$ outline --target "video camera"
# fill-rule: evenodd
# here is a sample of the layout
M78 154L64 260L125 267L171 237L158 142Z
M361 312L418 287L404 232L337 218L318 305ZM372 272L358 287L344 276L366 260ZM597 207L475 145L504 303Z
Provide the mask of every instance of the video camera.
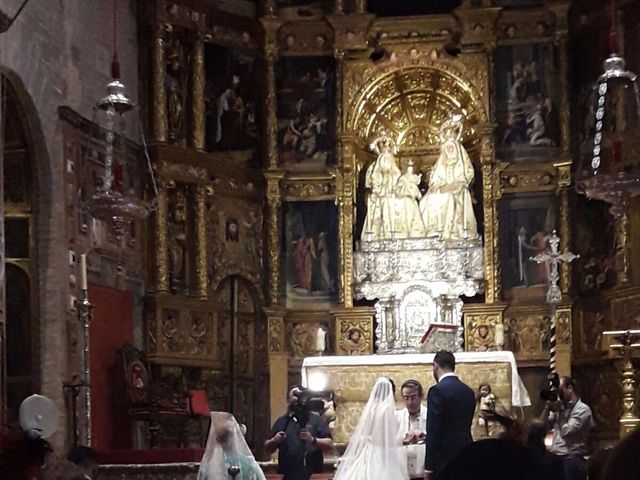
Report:
M560 381L558 373L550 373L547 377L549 384L549 388L545 389L540 392L540 396L541 400L545 401L554 402L558 401L559 397L559 387Z
M301 428L305 428L309 422L309 418L312 413L321 414L325 408L324 400L321 396L321 392L312 391L304 387L298 387L293 393L293 395L296 399L291 405L288 413L289 421L293 421Z

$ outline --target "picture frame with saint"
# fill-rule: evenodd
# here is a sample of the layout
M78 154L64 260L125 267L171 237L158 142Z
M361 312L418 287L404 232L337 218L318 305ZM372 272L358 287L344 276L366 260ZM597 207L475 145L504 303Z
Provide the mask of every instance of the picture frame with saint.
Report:
M206 130L205 139L207 152L238 150L256 150L259 143L260 131L258 124L260 102L256 95L255 54L210 43L205 43L205 99L206 111L205 126Z
M284 202L284 223L281 254L282 262L281 288L286 300L286 308L321 309L335 304L337 300L338 284L337 278L338 266L338 250L337 207L333 201L307 201Z
M322 57L287 57L279 59L276 78L278 102L278 154L281 168L291 171L323 171L335 162L335 77L335 67L333 58L324 56Z
M548 160L558 154L561 140L558 94L555 87L558 81L555 48L551 42L505 45L498 47L495 54L496 115L498 126L496 133L497 154L505 161L531 161L536 162Z
M553 230L557 228L557 207L555 195L545 192L525 194L506 194L500 201L500 231L502 275L502 282L505 299L517 303L523 303L544 301L549 279L549 269L547 263L537 263L529 258L547 251L549 247L548 240Z

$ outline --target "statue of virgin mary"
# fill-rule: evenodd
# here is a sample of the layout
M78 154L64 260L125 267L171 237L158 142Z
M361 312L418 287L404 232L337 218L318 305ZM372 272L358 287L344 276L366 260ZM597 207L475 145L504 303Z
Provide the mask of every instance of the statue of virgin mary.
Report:
M396 230L395 220L396 200L395 190L401 173L396 161L395 155L397 152L396 143L384 134L371 143L370 147L379 157L370 165L366 173L365 186L368 191L367 204L367 214L365 220L363 232L364 236L367 240L378 240L392 237Z
M455 114L443 123L440 129L442 143L439 156L433 168L429 181L429 187L427 192L420 201L420 208L428 237L438 237L444 240L453 240L474 239L478 237L477 226L469 186L474 177L474 170L468 154L461 142L462 128L461 115Z

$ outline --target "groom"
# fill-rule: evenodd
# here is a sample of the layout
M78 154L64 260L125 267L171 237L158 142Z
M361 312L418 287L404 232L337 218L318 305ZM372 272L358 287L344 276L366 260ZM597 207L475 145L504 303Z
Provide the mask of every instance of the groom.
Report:
M455 358L452 352L446 351L440 351L435 356L433 364L433 374L437 383L429 389L427 400L427 425L426 450L424 480L432 480L436 473L468 444L472 443L471 428L475 407L475 396L473 390L461 381L455 374Z

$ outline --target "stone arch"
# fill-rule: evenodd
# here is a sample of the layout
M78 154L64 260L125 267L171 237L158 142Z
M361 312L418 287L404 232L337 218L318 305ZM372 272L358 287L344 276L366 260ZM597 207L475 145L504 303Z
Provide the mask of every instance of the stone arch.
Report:
M19 155L26 158L28 163L25 167L25 193L28 197L28 206L24 212L17 213L18 216L28 214L29 218L29 235L28 270L23 270L29 279L30 289L29 296L32 322L30 360L33 365L31 385L32 393L40 393L42 389L42 374L45 370L43 363L46 356L44 352L47 347L44 341L46 326L42 323L48 308L46 295L42 295L48 262L51 257L52 242L48 241L45 232L49 231L49 222L54 221L51 210L52 200L52 177L51 166L45 145L43 129L34 102L19 76L8 68L0 65L0 78L3 101L3 115L12 115L3 119L2 135L8 134L10 128L21 139L20 146L24 151ZM0 416L5 410L5 376L0 379L3 388L0 394ZM9 346L0 344L0 355L3 361ZM12 145L4 145L5 153L9 153ZM5 209L3 220L8 216ZM3 266L6 261L2 258ZM6 170L5 163L2 168Z

